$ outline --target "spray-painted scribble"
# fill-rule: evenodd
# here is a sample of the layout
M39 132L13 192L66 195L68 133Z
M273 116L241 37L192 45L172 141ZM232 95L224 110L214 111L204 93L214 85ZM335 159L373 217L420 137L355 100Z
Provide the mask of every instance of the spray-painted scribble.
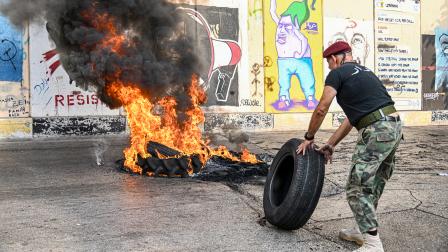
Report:
M18 90L15 92L11 92L14 90L10 90L9 94L1 94L0 92L0 117L12 118L25 117L29 115L29 102L26 97L24 97ZM19 95L17 95L13 93L17 93Z
M251 83L254 87L255 89L253 93L252 92L252 97L258 96L261 97L263 96L260 92L258 87L261 82L258 78L261 72L260 69L261 69L261 65L257 63L255 63L252 67L251 73L255 76L254 77Z
M249 3L249 10L248 12L250 17L262 18L263 8L262 4L262 0L250 0Z
M273 92L275 90L273 89L276 82L276 81L275 77L265 77L265 80L264 80L266 87L269 92Z
M448 112L444 111L434 111L432 112L431 121L434 122L439 122L448 121Z
M0 81L21 82L23 78L22 73L23 75L23 58L22 33L19 29L15 27L4 17L0 16Z

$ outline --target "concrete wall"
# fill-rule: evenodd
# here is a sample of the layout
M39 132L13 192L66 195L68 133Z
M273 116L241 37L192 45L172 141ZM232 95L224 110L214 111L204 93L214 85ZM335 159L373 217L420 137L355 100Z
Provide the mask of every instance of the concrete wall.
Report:
M31 116L33 119L33 136L70 135L83 135L94 134L117 133L115 124L121 124L118 129L125 129L125 122L124 118L120 117L120 110L111 110L99 100L95 93L86 91L76 86L76 83L71 81L68 75L60 63L58 54L55 50L55 45L49 40L49 36L45 28L42 24L32 24L30 27L29 39L30 43L29 63L30 67L30 76Z
M380 75L382 70L378 66L384 59L381 50L382 44L380 32L388 32L390 37L397 39L394 47L409 50L418 60L410 69L417 69L418 84L402 87L399 93L396 85L390 85L389 89L399 104L411 101L410 106L399 106L406 125L411 126L436 125L448 125L448 63L443 56L444 34L448 34L448 0L421 1L420 10L411 16L415 22L411 25L396 26L378 19L389 15L384 4L407 4L416 1L378 0L316 0L313 7L319 10L311 10L311 17L303 31L309 40L313 54L313 68L316 85L316 99L320 97L325 76L328 72L326 64L320 57L321 52L328 44L338 40L345 40L353 44L360 61ZM208 27L198 23L198 30L210 31L212 43L203 49L226 48L223 41L230 41L239 48L241 53L237 64L222 67L225 61L239 51L221 50L215 60L215 64L210 63L211 75L201 77L206 86L209 102L204 108L206 115L205 129L235 127L251 130L295 130L307 128L312 110L299 107L295 110L284 110L272 109L278 97L278 82L274 77L278 74L276 49L272 40L275 36L276 29L270 16L270 0L172 0L177 3L198 13L209 23ZM0 19L0 35L3 41L0 45L0 53L10 57L0 61L0 137L33 137L62 135L117 134L126 132L126 120L123 111L109 109L98 100L94 93L82 90L72 83L62 66L58 65L58 55L53 52L54 46L49 39L43 25L25 25L21 28L12 27L5 18ZM322 127L327 129L336 128L345 117L335 102ZM293 80L294 90L292 96L305 102L299 80ZM284 11L293 0L278 1L278 12ZM417 89L415 93L403 94L403 90L412 92L412 88ZM219 91L218 84L226 87ZM402 16L410 13L401 11ZM310 8L314 1L309 0Z
M367 53L365 65L374 70L382 79L396 103L407 126L440 125L447 125L448 95L448 61L444 61L439 50L437 55L437 41L434 37L438 34L440 38L444 33L448 34L448 0L429 1L363 0L359 1L341 0L324 0L323 4L324 22L324 46L336 40L345 40L349 43L354 34L360 34L364 37L365 45L359 38L355 40L363 51ZM306 129L311 115L307 113L288 114L274 115L274 129L287 130ZM344 114L340 112L340 108L334 103L321 128L333 128L339 126L344 118ZM395 40L389 44L394 51L384 51L384 40ZM392 80L388 80L388 72L400 72L400 74L394 74ZM406 61L404 65L399 62L389 63L395 59L402 59ZM398 19L408 23L395 24ZM379 64L388 66L380 68ZM421 1L421 6L417 4ZM401 56L399 52L404 52ZM324 63L324 68L328 67Z
M422 0L421 3L421 33L424 34L430 34L434 35L434 32L437 27L448 27L448 0Z
M1 37L0 48L1 57L0 66L0 137L32 137L32 121L30 117L29 78L29 71L28 56L29 54L28 27L26 23L21 27L13 27L6 18L0 16L0 39Z

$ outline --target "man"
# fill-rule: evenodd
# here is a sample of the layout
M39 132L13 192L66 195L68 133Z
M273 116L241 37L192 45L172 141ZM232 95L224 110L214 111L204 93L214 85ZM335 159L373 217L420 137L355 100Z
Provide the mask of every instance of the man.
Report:
M293 106L293 102L290 96L290 90L292 78L295 75L299 79L302 90L306 98L305 104L307 109L311 110L315 108L317 102L315 98L315 81L313 68L313 64L311 56L311 48L305 35L301 33L301 28L305 22L310 18L310 10L308 4L308 0L293 1L285 12L279 18L276 12L277 7L276 0L271 0L271 6L270 11L272 19L277 24L276 41L276 47L278 55L278 68L279 88L280 86L278 105L279 109L287 110Z
M378 223L375 211L386 182L390 177L394 168L394 155L402 136L402 124L394 107L394 103L381 82L373 72L353 61L350 45L345 42L340 41L331 45L323 54L327 61L331 70L326 80L322 98L312 116L304 141L297 149L297 154L305 154L307 149L311 148L314 144L314 137L326 115L333 99L336 95L337 100L347 117L342 124L319 151L324 154L327 161L331 161L334 148L351 130L353 126L358 129L359 135L353 158L346 190L348 202L351 208L359 228L340 230L339 238L352 241L364 246L355 251L383 251L383 247L378 234Z

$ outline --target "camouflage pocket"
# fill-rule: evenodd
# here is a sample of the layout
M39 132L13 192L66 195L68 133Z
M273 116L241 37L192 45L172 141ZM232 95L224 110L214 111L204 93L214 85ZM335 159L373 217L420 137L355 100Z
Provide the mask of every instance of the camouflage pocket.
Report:
M348 188L352 186L365 186L372 182L375 175L379 166L378 164L372 164L361 162L356 163L352 164L352 169L351 169L346 187Z
M378 133L376 136L377 143L378 142L385 142L394 141L395 139L395 134L393 133Z
M363 168L367 165L363 164L359 164L356 163L352 164L352 167L350 171L346 187L347 188L351 187L349 186L351 185L360 186L361 184L362 179L361 177L364 169Z
M371 131L367 128L363 128L365 129L362 129L360 133L359 132L358 143L364 144L362 145L367 145L369 141L371 135Z

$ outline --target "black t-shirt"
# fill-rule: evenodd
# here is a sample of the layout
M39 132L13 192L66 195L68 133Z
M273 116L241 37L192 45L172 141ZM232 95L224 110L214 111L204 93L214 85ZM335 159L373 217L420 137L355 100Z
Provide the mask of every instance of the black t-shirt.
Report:
M365 67L355 63L350 62L344 64L340 67L331 71L326 79L325 84L334 88L337 92L336 98L338 103L341 107L352 125L356 126L360 119L366 115L378 109L389 105L393 105L394 103L381 81L372 71Z

